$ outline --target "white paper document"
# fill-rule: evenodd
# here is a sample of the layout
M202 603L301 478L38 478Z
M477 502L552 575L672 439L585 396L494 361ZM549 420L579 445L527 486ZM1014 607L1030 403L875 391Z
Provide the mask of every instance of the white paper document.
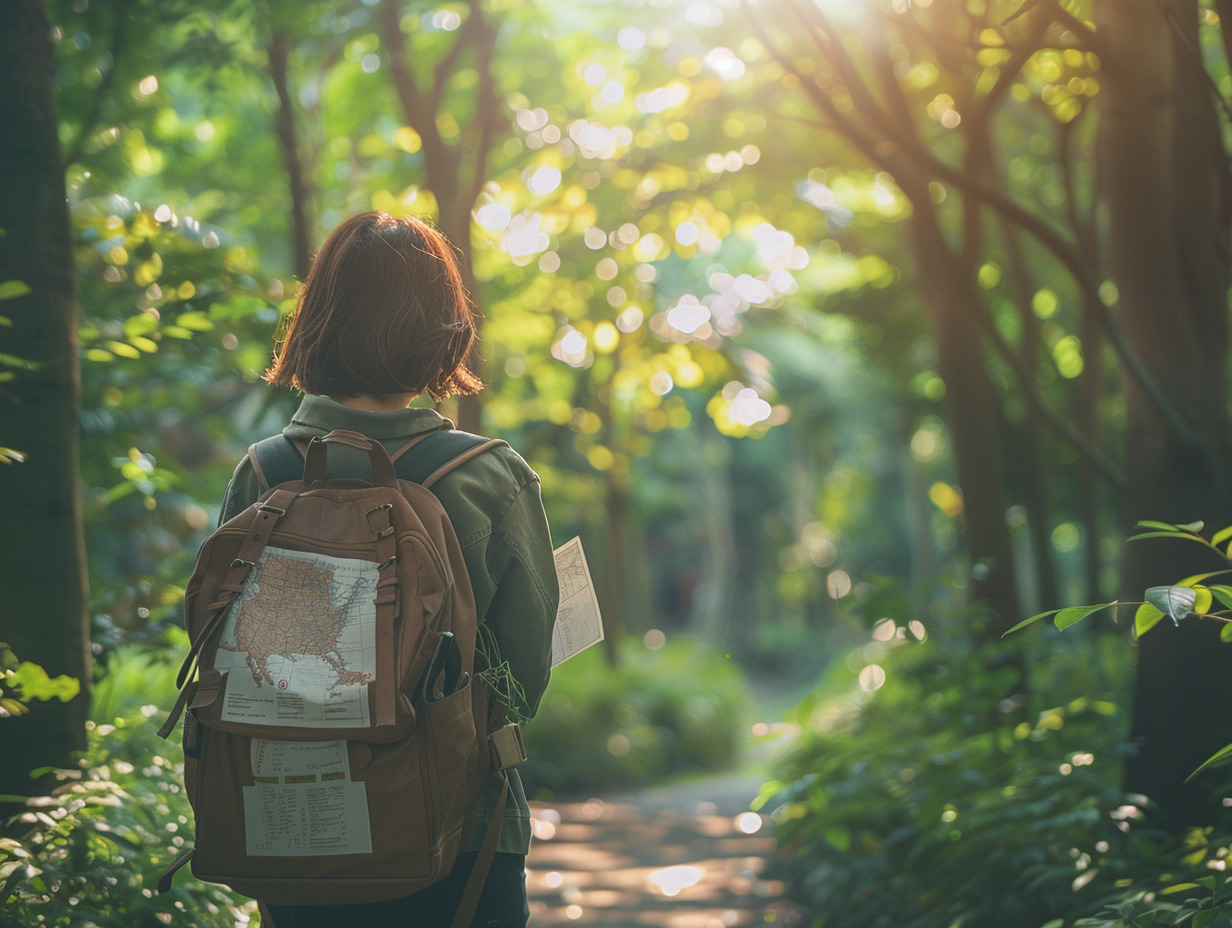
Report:
M346 742L284 742L252 740L252 770L256 785L244 788L246 848L250 856L302 856L355 853L371 853L371 831L365 784L352 782Z
M375 677L375 596L378 568L374 562L270 547L265 548L243 591L227 613L214 665L227 679L220 717L227 721L297 727L364 727L369 724L368 685Z
M560 588L560 599L553 632L551 665L555 666L604 639L604 632L598 603L580 539L575 537L554 551L556 569Z

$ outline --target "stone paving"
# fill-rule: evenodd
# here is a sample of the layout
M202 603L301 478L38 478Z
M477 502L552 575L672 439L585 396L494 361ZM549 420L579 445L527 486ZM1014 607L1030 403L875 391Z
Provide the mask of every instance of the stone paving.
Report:
M804 918L783 896L782 885L765 877L766 859L775 846L766 822L748 807L759 786L755 780L733 778L665 788L631 795L564 803L531 803L535 839L527 865L532 928L580 924L592 928L740 928L773 925L783 928L803 928Z

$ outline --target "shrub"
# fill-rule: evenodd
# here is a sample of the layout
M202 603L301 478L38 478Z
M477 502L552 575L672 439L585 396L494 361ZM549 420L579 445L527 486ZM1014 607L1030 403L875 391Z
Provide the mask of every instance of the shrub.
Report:
M1067 923L1123 896L1117 881L1157 878L1167 859L1141 815L1142 797L1126 797L1117 786L1124 743L1124 713L1113 701L1083 696L1071 699L1049 692L1056 704L1032 711L1012 691L1018 675L1006 646L977 647L950 639L941 646L932 641L881 650L857 662L855 671L872 694L857 686L840 709L816 697L802 705L804 733L785 762L783 781L767 784L761 801L778 804L774 816L781 854L776 868L823 928L936 928L940 926L1036 928L1046 922ZM1084 692L1083 677L1101 643L1073 639L1070 653L1055 654L1048 675L1064 678L1066 668L1079 678L1069 692ZM1124 652L1123 641L1106 642Z
M142 928L179 924L210 928L247 925L256 921L255 903L240 899L222 887L199 882L181 869L172 890L160 896L155 890L161 873L182 848L193 843L192 816L182 785L182 764L178 747L158 739L154 724L141 712L110 725L91 725L88 753L79 770L61 772L62 785L51 795L28 800L28 809L8 832L16 837L0 838L0 928L29 928L42 925L60 928Z
M97 721L109 721L127 717L139 711L142 706L152 704L169 711L179 693L175 682L183 657L189 649L189 640L186 630L169 625L153 640L120 646L107 654L105 664L92 688L90 717Z
M718 769L733 763L742 744L747 692L742 672L719 652L688 637L676 637L658 650L650 650L637 638L622 642L620 667L608 666L601 648L591 648L557 667L537 716L524 729L530 762L522 769L528 789L541 795L587 793L603 787L639 785L680 773Z

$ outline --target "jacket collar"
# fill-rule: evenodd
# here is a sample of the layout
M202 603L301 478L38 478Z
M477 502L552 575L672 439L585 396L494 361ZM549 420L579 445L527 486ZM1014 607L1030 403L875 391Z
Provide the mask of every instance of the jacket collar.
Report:
M418 434L452 426L452 422L430 407L412 407L394 412L381 412L357 410L337 402L326 396L307 394L303 399L291 422L282 432L291 439L306 439L338 429L347 429L360 432L373 439L384 440L413 437Z

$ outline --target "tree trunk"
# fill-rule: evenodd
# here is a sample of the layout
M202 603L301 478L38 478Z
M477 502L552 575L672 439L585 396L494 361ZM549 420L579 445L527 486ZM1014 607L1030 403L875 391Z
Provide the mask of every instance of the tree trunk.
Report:
M964 277L935 222L931 221L927 193L912 198L915 211L911 220L911 234L920 287L928 311L937 354L938 371L945 384L946 421L951 435L955 467L963 498L963 512L972 576L972 598L986 603L992 613L991 621L977 632L982 639L994 640L1020 619L1011 541L1005 518L1007 482L1002 452L1004 444L995 390L988 377L971 282Z
M458 250L464 286L477 306L482 302L472 264L471 211L484 182L487 162L500 124L499 106L492 67L498 24L486 18L478 0L470 1L467 19L454 40L456 45L435 67L431 87L421 87L400 24L402 8L401 0L383 0L377 14L383 40L390 57L390 77L406 123L418 132L422 143L424 186L431 190L438 205L438 226ZM445 79L451 75L462 52L474 53L478 78L474 101L474 115L465 128L461 141L451 143L442 137L437 122ZM480 426L480 404L477 397L463 396L457 402L458 427L477 432ZM477 346L467 361L472 370L480 374L483 360Z
M42 0L8 0L0 5L0 124L0 230L0 282L23 281L31 292L0 304L0 312L13 323L3 331L3 351L37 364L0 388L0 441L26 454L26 462L0 467L0 591L0 637L8 641L20 659L42 665L52 676L63 673L81 680L82 693L68 703L36 703L24 717L0 720L0 794L28 794L36 788L27 776L34 767L70 765L72 752L83 749L91 664L88 632L86 578L78 468L78 413L80 397L70 225L53 90L53 63L48 18Z
M289 84L288 61L292 45L290 35L276 30L271 39L268 53L270 74L279 100L279 107L275 119L275 128L286 168L291 204L291 232L292 270L298 281L305 282L310 268L313 249L308 193L295 123L295 108Z
M1102 65L1100 150L1109 223L1108 264L1119 293L1115 316L1170 409L1165 411L1139 378L1125 374L1129 482L1128 517L1181 523L1201 519L1218 528L1232 521L1232 490L1229 479L1232 439L1225 386L1229 276L1226 163L1206 77L1188 49L1197 47L1197 0L1169 0L1166 15L1157 0L1101 0L1095 6ZM1172 825L1207 824L1225 815L1208 782L1183 783L1208 755L1232 740L1224 701L1232 654L1219 645L1213 624L1191 620L1176 627L1166 620L1140 640L1132 732L1140 748L1127 767L1126 785L1153 798ZM1141 599L1144 587L1172 582L1206 567L1190 546L1147 541L1128 546L1123 577L1126 598Z

